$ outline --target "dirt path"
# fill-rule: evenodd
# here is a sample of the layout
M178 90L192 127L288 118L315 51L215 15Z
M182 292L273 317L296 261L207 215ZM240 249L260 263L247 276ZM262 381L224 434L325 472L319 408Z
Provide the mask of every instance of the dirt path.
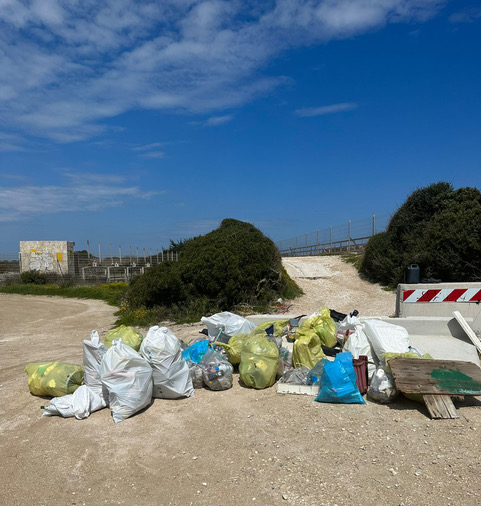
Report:
M325 256L323 257L295 257L283 259L283 264L289 274L303 290L305 294L293 302L289 312L296 314L311 314L326 305L330 308L347 314L356 309L364 316L394 316L396 293L383 290L380 285L369 283L360 277L354 266L343 261L337 256Z
M306 396L280 396L274 388L258 391L241 387L236 373L233 389L223 392L197 390L193 398L175 401L155 400L147 410L119 424L114 424L107 408L84 420L41 417L40 406L48 401L29 394L24 367L27 362L48 359L58 359L75 363L82 361L82 341L94 327L103 335L114 323L114 309L103 302L0 294L0 505L85 505L112 504L137 505L244 505L248 504L343 505L376 504L399 505L476 505L480 503L481 485L479 478L480 460L481 402L472 400L458 408L459 420L431 421L423 406L404 400L385 406L368 401L366 405L319 404ZM304 307L314 310L324 299L330 307L345 311L355 307L368 314L370 306L362 306L362 297L342 303L326 297L326 285L314 296L314 307L306 293ZM312 281L332 281L342 277L342 282L352 286L358 281L334 274L343 266L332 264L324 278ZM171 327L179 337L196 337L200 325ZM389 307L382 293L379 307Z

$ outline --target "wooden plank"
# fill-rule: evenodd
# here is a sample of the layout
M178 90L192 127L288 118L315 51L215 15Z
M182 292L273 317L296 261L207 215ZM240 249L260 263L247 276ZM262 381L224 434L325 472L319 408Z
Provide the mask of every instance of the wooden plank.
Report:
M410 393L449 395L481 395L481 368L470 362L439 360L409 359L398 358L388 361L395 380L396 386L401 392Z
M453 311L453 315L459 324L472 342L481 354L481 342L476 335L464 318L459 311Z
M452 419L459 418L459 416L452 401L450 397L446 395L430 395L428 394L423 396L424 401L430 414L432 419Z

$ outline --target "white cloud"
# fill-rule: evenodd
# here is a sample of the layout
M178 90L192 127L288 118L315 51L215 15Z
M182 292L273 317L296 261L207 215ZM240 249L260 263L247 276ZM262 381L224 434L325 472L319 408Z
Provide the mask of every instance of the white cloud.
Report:
M132 151L148 151L154 149L160 148L166 145L168 143L162 142L157 142L149 144L138 146L132 148Z
M166 111L210 114L247 103L286 82L285 77L261 75L264 67L286 49L344 38L381 28L390 23L423 21L436 14L445 2L438 0L279 0L260 4L252 0L172 0L139 2L132 0L84 0L80 1L54 0L0 0L0 121L8 127L21 129L27 133L51 138L59 142L71 142L99 135L106 130L105 121L128 111L142 108Z
M295 111L297 116L302 117L310 117L326 115L331 114L352 110L357 108L357 104L353 103L339 103L326 106L306 108L298 109Z
M156 159L160 159L164 157L165 156L165 152L159 151L150 151L152 152L147 152L142 154L141 156L144 158Z
M150 191L146 192L137 186L128 186L124 184L125 179L115 175L85 174L64 171L63 175L67 178L67 185L28 185L13 187L0 186L0 222L9 222L27 219L33 216L71 212L97 211L102 209L123 206L131 199L149 199L157 195L164 194L166 191Z
M205 123L206 126L216 126L224 124L233 120L233 116L231 115L224 115L222 116L216 116L208 118L206 122Z

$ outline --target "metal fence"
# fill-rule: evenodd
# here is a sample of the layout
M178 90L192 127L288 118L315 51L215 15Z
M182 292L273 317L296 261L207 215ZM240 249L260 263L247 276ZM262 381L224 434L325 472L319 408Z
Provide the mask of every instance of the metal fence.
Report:
M293 238L279 241L276 244L282 256L309 256L326 254L358 252L362 251L372 235L386 230L388 224L391 216L386 214L378 216L373 214L371 217L359 220L349 220L347 223L331 226L308 233L297 236Z
M69 270L69 274L62 273L55 271L46 271L41 273L49 275L53 281L71 280L77 283L108 283L120 281L128 282L133 278L144 273L146 269L164 262L178 261L179 253L168 250L137 249L131 250L124 256L119 246L118 254L114 255L111 247L109 253L102 252L100 245L98 252L95 256L86 250L73 252L73 265ZM21 260L20 253L0 253L0 283L17 280L21 272Z

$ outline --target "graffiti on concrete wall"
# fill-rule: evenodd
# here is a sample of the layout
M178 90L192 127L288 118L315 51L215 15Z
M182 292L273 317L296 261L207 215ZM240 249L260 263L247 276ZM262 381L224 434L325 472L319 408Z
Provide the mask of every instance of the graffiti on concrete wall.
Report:
M29 270L42 271L42 272L49 271L54 271L54 258L49 253L45 252L41 252L31 251L29 261Z

